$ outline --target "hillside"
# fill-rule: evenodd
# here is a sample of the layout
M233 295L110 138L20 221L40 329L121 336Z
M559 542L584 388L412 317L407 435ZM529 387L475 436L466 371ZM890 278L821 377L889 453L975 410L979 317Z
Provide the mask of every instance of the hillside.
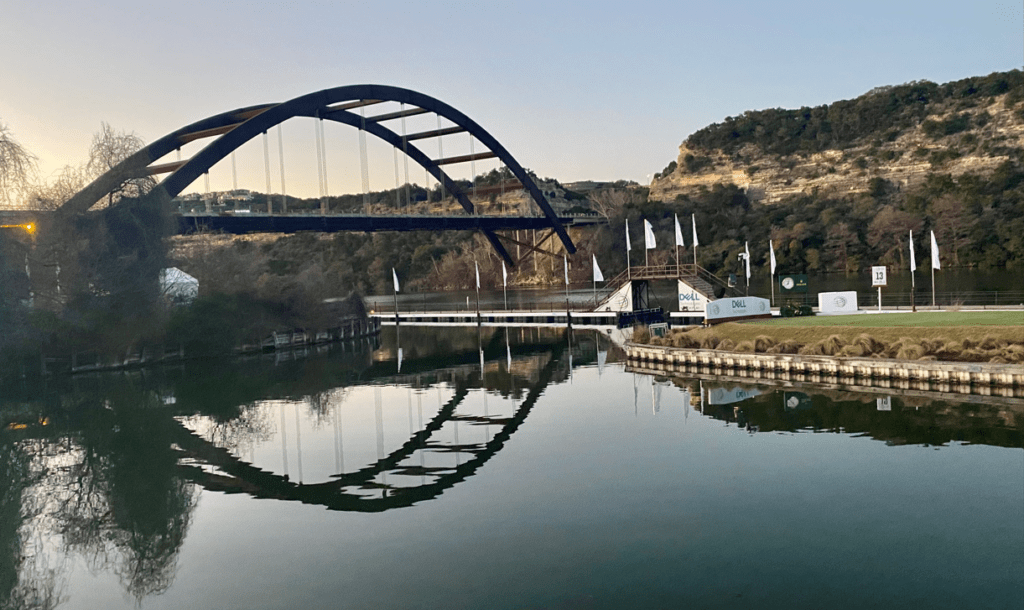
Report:
M823 106L793 110L774 109L748 112L694 132L681 144L678 159L656 175L651 185L651 199L667 201L715 184L731 183L741 187L752 202L776 203L794 195L840 195L872 192L884 184L900 192L923 184L930 174L949 174L955 178L968 173L988 175L1006 162L1019 163L1024 152L1024 73L1016 70L939 85L925 81L874 89L860 97Z

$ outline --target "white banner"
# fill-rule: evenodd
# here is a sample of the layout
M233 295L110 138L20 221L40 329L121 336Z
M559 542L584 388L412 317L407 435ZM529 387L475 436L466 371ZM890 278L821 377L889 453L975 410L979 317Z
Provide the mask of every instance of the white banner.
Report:
M857 302L857 291L846 291L844 292L827 292L818 294L818 304L819 312L823 314L840 314L855 313L858 311Z
M703 313L709 300L706 296L697 291L691 286L683 280L677 280L678 298L678 311L689 311Z
M736 298L720 299L708 303L705 310L707 319L724 322L734 318L771 317L771 306L767 299L759 297L734 297Z
M735 387L730 389L722 388L714 388L709 390L708 401L708 405L720 405L737 403L760 395L760 390Z
M632 301L633 295L631 282L626 282L612 294L603 301L594 311L613 312L625 312L632 311Z
M653 230L653 226L645 218L644 220L645 246L646 249L652 249L656 248L656 243L655 236Z

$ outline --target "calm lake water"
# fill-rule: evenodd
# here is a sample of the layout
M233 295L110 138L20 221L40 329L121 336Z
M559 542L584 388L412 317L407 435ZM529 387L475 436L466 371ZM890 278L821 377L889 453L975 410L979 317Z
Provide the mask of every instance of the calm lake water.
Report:
M923 393L884 396L803 386L779 388L719 380L655 377L631 373L606 335L596 331L402 328L400 342L388 328L378 344L249 360L54 380L43 386L0 389L0 607L28 608L560 608L1024 608L1024 400L977 396L961 404Z

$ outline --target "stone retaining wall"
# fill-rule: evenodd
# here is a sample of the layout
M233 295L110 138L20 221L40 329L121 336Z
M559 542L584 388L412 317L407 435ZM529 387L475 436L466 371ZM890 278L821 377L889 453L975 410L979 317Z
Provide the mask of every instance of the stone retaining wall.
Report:
M834 378L887 380L896 387L919 382L948 385L955 391L962 393L985 393L984 388L1001 388L1009 390L1011 396L1024 391L1024 366L1017 364L994 364L929 361L911 361L888 359L754 353L655 346L626 343L627 361L657 363L674 367L696 366L725 370L748 371L779 376L792 375L811 376L811 381Z

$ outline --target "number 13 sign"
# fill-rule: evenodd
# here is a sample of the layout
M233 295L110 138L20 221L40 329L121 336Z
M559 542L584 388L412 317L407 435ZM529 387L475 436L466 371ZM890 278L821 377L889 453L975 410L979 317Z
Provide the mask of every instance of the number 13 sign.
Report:
M887 266L872 266L872 287L879 287L887 285Z

